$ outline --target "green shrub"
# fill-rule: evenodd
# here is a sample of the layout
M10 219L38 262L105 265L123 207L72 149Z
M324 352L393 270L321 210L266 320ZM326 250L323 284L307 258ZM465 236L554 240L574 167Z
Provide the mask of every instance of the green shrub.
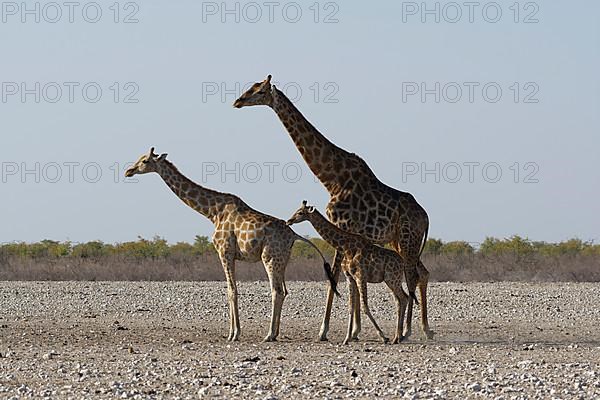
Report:
M535 252L535 248L533 244L529 239L515 235L507 239L501 240L496 238L488 237L483 242L480 247L479 252L486 255L505 253L510 253L518 255L528 255Z
M107 256L115 251L112 245L106 244L101 241L90 241L90 242L78 244L73 246L71 254L73 257L84 258L98 258Z
M203 255L207 253L211 253L216 251L213 245L207 236L203 236L197 235L196 234L194 242L193 247L195 254L199 255Z
M28 252L28 244L23 242L19 242L15 243L11 243L3 244L0 248L0 252L6 256L23 257L28 257L29 253Z
M454 255L470 255L474 254L474 249L468 242L462 241L454 241L443 244L439 250L441 254Z
M33 243L16 242L0 245L0 254L4 257L14 257L40 259L52 259L68 257L79 258L98 258L113 256L141 259L164 259L170 256L190 258L215 253L215 248L207 236L196 235L193 243L181 242L169 245L166 240L158 236L150 240L139 237L137 241L124 242L113 245L95 241L73 245L69 242L60 242L49 240ZM516 256L518 260L531 260L533 256L555 257L600 256L600 245L576 238L557 243L537 242L516 235L505 239L487 237L477 250L466 241L443 242L441 239L428 238L424 251L424 255L464 255L501 256L507 255ZM301 241L296 241L292 249L292 259L314 259L319 256L311 245ZM328 260L332 261L334 249L321 238L310 238L311 242L318 247Z
M154 259L167 257L170 253L170 249L167 241L157 236L155 236L152 240L149 240L139 237L137 242L126 242L118 244L115 247L116 254L128 257L141 259L148 258Z
M444 244L442 240L433 238L429 238L426 243L423 253L433 254L435 255L440 254L442 248Z
M291 257L299 259L311 259L320 258L320 257L313 247L307 243L299 240L300 241L296 241L292 249ZM308 240L310 240L323 254L329 262L331 262L334 254L334 250L327 242L322 239L318 238L312 238Z

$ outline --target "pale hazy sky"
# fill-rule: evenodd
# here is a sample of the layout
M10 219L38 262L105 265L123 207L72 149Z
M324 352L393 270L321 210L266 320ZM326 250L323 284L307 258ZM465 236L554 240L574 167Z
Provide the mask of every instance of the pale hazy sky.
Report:
M426 2L429 13L417 2L312 2L228 3L225 11L221 2L171 1L77 3L73 8L26 1L28 13L20 3L3 2L0 26L1 135L0 242L52 239L80 242L96 239L113 242L160 235L173 242L212 234L212 224L180 202L156 175L140 176L137 183L124 183L124 167L154 145L192 179L214 189L235 193L258 210L286 219L305 198L323 210L329 196L312 176L274 112L266 107L234 109L231 105L246 83L261 80L269 73L320 131L339 146L361 155L386 184L412 193L431 215L430 237L480 242L487 236L506 237L516 233L536 240L557 241L572 237L600 240L599 118L600 102L600 1L550 2L480 2L471 9L461 3ZM296 228L300 234L315 234L306 223Z

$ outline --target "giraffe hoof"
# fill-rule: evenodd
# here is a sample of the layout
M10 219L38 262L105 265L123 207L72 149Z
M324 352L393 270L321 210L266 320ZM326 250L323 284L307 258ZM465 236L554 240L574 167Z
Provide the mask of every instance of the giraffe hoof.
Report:
M405 338L404 336L396 336L393 340L392 344L398 344L402 342Z
M268 342L273 342L277 341L276 338L270 335L266 337L263 340L263 342L267 343Z
M327 342L328 340L328 338L324 335L322 335L317 338L318 343L319 342Z
M387 344L389 343L389 339L386 337L382 337L382 342L383 344Z

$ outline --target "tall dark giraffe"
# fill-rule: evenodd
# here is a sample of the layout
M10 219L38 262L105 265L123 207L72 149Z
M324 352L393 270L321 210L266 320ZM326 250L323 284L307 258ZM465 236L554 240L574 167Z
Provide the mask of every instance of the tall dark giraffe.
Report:
M429 328L427 316L427 288L429 273L420 260L421 254L427 238L429 219L427 214L410 193L402 192L386 185L379 180L362 158L335 145L322 135L300 112L286 96L271 83L271 74L264 81L256 83L234 102L234 107L241 108L246 106L265 105L273 109L285 127L308 166L329 192L330 199L326 209L327 214L332 223L344 230L358 234L380 245L389 244L405 258L407 267L405 270L407 283L410 293L418 286L420 290L421 312L421 327L426 338L432 338L433 333ZM326 307L319 338L326 341L334 293L328 290ZM340 272L341 254L336 250L333 266L333 271L337 281ZM412 299L409 299L405 337L411 333L412 308ZM355 323L353 339L360 333L360 318Z

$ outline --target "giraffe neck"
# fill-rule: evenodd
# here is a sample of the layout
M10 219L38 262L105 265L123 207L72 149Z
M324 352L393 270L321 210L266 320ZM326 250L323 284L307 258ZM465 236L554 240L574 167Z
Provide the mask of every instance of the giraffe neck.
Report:
M217 218L224 202L227 201L226 194L202 187L186 177L168 160L164 160L158 164L157 172L168 186L186 205L213 221Z
M273 101L271 107L276 113L288 132L303 158L311 170L331 194L345 184L334 172L340 167L340 161L349 153L333 144L312 125L285 95L285 94L276 88L273 88Z
M309 214L309 219L311 223L320 236L333 247L337 249L345 249L353 237L354 236L338 228L325 218L318 210L315 210Z

